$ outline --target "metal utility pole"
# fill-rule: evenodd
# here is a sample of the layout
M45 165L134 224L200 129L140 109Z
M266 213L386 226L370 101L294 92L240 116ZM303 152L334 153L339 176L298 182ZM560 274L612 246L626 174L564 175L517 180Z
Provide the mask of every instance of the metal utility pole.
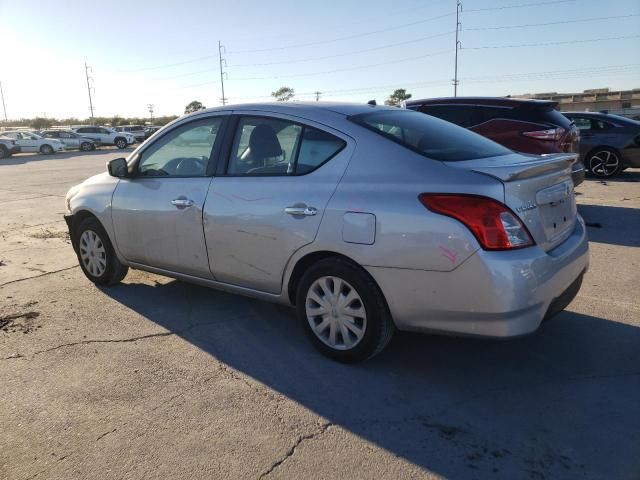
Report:
M150 114L150 120L151 124L153 124L153 120L154 104L147 104L147 107Z
M227 98L225 97L224 84L224 78L226 74L223 70L223 61L226 67L226 60L222 58L222 54L224 47L219 40L218 44L219 56L220 77L221 81L221 90L222 94L221 101L223 106L226 105Z
M317 91L315 92L314 93L316 97L316 102L318 102L322 93L323 92Z
M456 5L456 34L455 43L456 41L455 50L455 58L454 77L453 81L454 89L454 97L457 97L457 88L459 83L458 76L458 51L462 43L459 40L459 33L461 29L461 23L459 17L462 10L462 0L457 0Z
M4 121L6 122L8 121L7 116L5 103L4 96L2 88L2 84L0 80L0 96L2 100L2 103L4 115Z
M87 65L86 61L84 65L85 67L85 72L88 91L89 103L89 107L90 113L92 120L94 117L94 109L92 101L91 90L92 88L90 84L90 79L92 82L93 78L89 76L89 70L91 70L91 67Z

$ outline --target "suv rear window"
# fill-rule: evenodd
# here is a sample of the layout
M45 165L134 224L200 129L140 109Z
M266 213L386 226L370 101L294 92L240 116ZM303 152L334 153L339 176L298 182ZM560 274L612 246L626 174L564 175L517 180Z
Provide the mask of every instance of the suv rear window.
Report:
M504 118L529 122L549 124L562 127L566 129L570 128L572 122L558 111L550 107L530 107L524 106L512 109Z
M427 115L418 112L398 109L362 114L350 117L350 120L426 157L436 160L445 161L459 161L503 155L511 153L508 149L480 135L446 121Z

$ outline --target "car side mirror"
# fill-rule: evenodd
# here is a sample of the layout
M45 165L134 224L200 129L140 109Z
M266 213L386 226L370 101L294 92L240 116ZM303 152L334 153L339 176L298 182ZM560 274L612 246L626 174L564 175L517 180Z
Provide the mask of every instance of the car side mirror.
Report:
M109 174L114 177L123 178L128 176L128 166L125 158L117 158L112 160L107 163L107 169Z

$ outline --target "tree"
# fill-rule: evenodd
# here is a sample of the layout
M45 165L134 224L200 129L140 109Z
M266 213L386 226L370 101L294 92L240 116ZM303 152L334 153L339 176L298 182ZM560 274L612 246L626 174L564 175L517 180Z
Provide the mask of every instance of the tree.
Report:
M292 99L294 97L295 93L294 89L289 87L284 87L284 86L273 92L271 93L271 97L272 96L278 101L288 101Z
M200 102L195 100L191 102L185 107L185 114L193 113L194 112L205 109L206 107Z
M385 101L385 105L398 106L403 102L411 98L412 96L411 94L407 93L405 89L396 89Z
M31 126L36 130L39 130L50 127L52 124L51 120L41 117L37 117L31 122Z

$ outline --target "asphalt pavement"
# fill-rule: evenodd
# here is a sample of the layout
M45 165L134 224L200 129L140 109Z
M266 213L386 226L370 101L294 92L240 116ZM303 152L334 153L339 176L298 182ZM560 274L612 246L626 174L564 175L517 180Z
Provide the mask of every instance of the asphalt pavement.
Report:
M104 171L106 161L123 153L110 149L48 156L21 154L0 162L0 479L55 479L344 478L559 479L640 479L640 170L627 170L619 178L603 182L589 179L577 189L579 209L589 226L591 264L579 295L566 311L546 323L533 335L507 342L398 333L385 352L367 363L345 367L314 352L290 309L133 270L120 286L98 289L80 272L62 219L65 190L88 176Z

